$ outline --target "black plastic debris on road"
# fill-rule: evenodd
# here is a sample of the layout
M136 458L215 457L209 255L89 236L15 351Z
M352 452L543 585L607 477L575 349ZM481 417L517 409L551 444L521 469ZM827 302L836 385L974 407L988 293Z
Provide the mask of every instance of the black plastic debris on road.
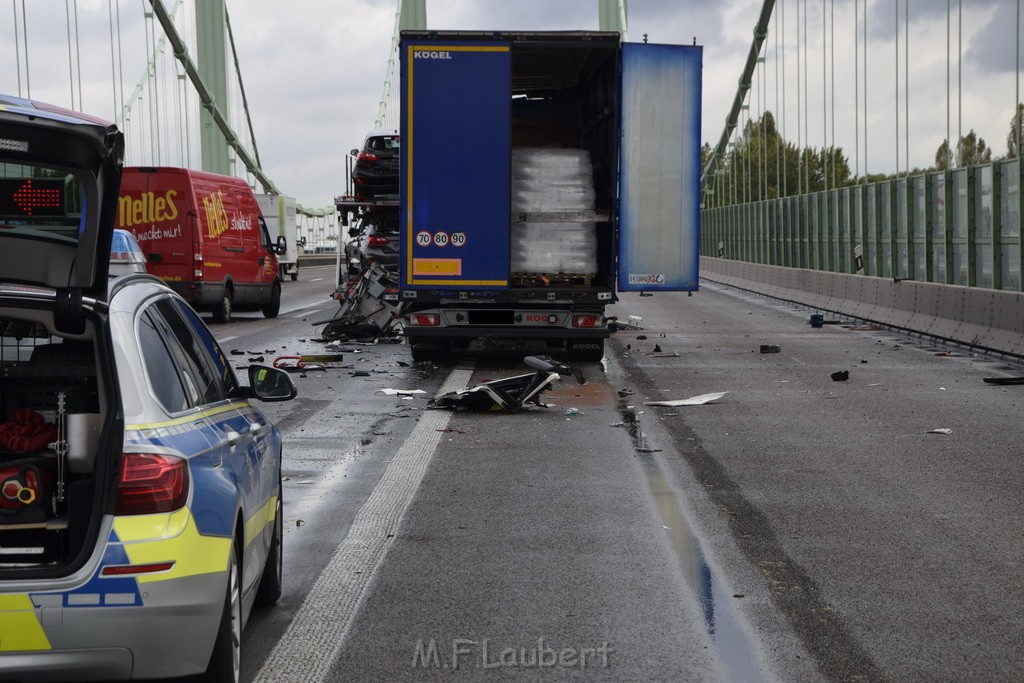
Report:
M760 354L775 354L780 353L780 348L778 345L768 344L762 344L760 347Z
M839 371L831 373L831 378L833 381L840 382L847 381L849 378L849 371Z

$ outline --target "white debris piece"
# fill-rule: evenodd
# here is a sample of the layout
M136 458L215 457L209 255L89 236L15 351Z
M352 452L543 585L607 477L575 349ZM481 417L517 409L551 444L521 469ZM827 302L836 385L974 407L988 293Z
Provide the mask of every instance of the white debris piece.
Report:
M419 394L426 394L425 390L418 389L412 390L385 388L376 391L375 393L391 396L397 395L406 396L411 396Z
M729 392L715 392L701 395L685 399L645 402L644 405L673 407L684 406L702 405L719 400Z

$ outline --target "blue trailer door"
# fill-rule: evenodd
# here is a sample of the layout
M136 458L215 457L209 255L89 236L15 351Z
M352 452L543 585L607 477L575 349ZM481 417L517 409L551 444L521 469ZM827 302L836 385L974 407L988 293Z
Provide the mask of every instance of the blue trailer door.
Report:
M620 189L618 289L622 291L684 291L698 289L700 144L702 47L626 43L622 49Z
M511 58L509 44L409 41L402 44L402 75L401 240L400 273L402 288L507 289L510 267L510 176Z

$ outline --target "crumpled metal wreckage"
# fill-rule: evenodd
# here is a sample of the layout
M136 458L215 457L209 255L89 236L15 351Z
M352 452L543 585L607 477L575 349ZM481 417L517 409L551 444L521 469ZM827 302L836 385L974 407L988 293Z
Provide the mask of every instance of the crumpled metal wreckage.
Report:
M495 411L502 410L509 413L519 413L530 405L545 406L540 400L540 394L563 376L574 376L580 385L586 381L581 370L560 363L547 356L529 356L524 359L525 364L535 369L535 372L486 382L468 389L442 394L429 401L428 406L434 408L445 408L460 411Z

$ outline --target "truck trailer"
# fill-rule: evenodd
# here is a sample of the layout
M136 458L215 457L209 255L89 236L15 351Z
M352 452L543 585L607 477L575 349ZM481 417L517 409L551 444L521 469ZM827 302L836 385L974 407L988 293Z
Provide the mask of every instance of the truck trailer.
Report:
M610 330L604 308L625 291L692 291L698 288L700 133L702 50L701 46L623 43L618 32L479 32L403 31L401 35L400 287L405 332L414 360L434 359L478 337L536 339L564 349L577 360L600 360Z

